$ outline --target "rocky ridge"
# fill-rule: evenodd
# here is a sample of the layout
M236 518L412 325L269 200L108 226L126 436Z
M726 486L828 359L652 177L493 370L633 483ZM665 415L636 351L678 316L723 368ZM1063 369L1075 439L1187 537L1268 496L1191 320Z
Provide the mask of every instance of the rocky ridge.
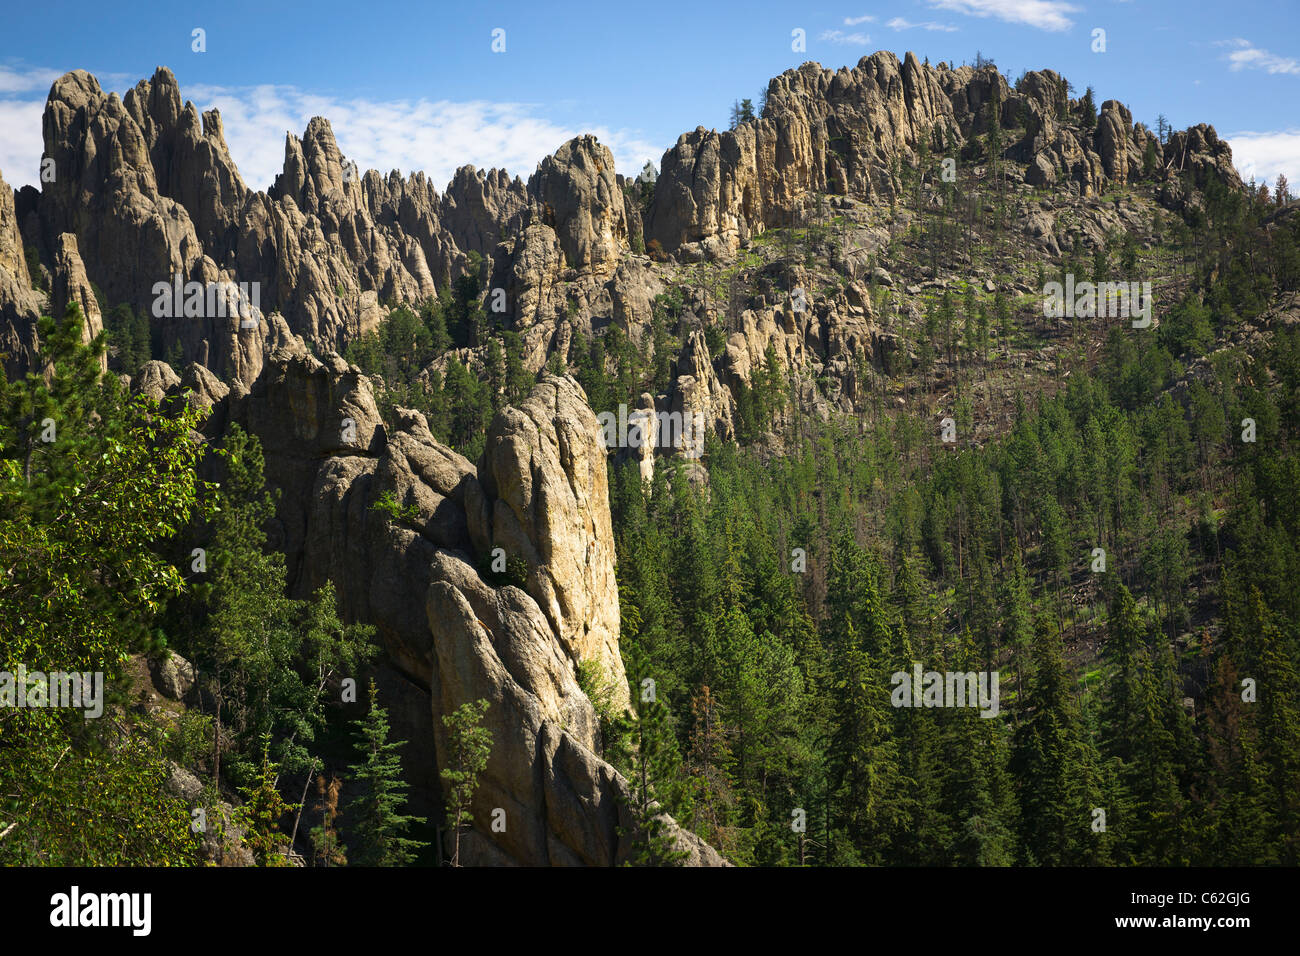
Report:
M489 289L505 290L506 312L493 317L520 335L529 372L612 326L644 344L670 288L683 293L667 390L639 398L641 410L700 418L723 439L737 435L740 397L770 353L794 379L799 403L817 414L853 410L865 389L879 385L889 355L912 359L902 327L918 319L921 297L951 284L943 274L893 275L879 265L890 244L905 238L914 213L893 208L905 191L904 171L949 152L972 164L994 123L1007 134L1002 155L1014 219L1033 248L1056 258L1074 237L1093 247L1113 228L1145 229L1156 207L1133 199L1102 204L1102 192L1146 177L1160 206L1184 211L1211 177L1240 188L1228 148L1209 127L1194 127L1161 143L1116 100L1103 103L1094 129L1082 129L1062 78L1050 71L1028 72L1014 88L994 69L953 69L881 52L837 72L809 63L772 79L761 118L728 131L693 130L666 152L651 196L637 202L607 148L588 135L564 144L527 180L464 166L440 196L423 174L359 172L342 155L327 120L315 117L301 136L287 135L283 171L265 193L247 187L229 154L219 114L182 102L176 78L163 67L119 99L82 70L64 75L51 88L42 129L54 179L14 193L0 182L0 346L10 375L30 369L37 353L36 316L78 302L93 333L103 326L96 286L109 304L150 311L158 282L255 283L260 295L248 328L238 314L152 320L164 352L179 347L183 371L150 361L132 386L160 398L190 391L211 409L210 436L236 421L263 439L269 482L283 491L275 535L300 596L332 580L345 616L377 625L394 679L407 689L409 721L434 747L415 777L434 793L443 713L484 696L497 746L474 811L479 830L470 855L479 862L614 864L627 856L625 782L601 759L597 715L576 681L577 663L592 662L625 694L604 457L594 413L572 378L544 376L528 400L497 415L476 465L436 442L420 413L399 410L395 425L381 422L370 381L332 352L382 323L391 304L435 296L481 256ZM840 238L816 248L817 264L774 247L769 233L832 223ZM498 546L527 569L520 580L502 584L483 569ZM371 507L387 491L419 517L396 523ZM690 833L676 831L696 863L721 861ZM498 806L512 823L499 835L483 825ZM651 475L655 454L627 449ZM731 295L710 285L730 278Z

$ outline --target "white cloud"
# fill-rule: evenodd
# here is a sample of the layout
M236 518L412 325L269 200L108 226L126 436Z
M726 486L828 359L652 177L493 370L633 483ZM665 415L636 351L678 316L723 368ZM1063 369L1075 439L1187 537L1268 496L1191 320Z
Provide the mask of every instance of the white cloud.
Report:
M7 94L38 91L42 93L48 92L50 85L61 75L59 70L0 66L0 94Z
M43 148L41 123L45 94L60 74L57 70L12 64L0 66L0 172L8 186L15 188L39 182L39 163Z
M845 26L855 26L865 22L874 22L877 18L872 15L862 15L864 16L852 17L846 17L843 22Z
M839 30L827 30L820 35L819 39L838 44L849 44L861 46L867 46L872 42L869 35L857 32L847 34Z
M539 162L571 137L593 132L613 153L618 171L633 176L647 160L660 161L664 147L645 140L638 130L594 125L571 126L548 119L537 104L477 101L377 100L323 96L291 86L216 87L195 85L180 91L202 111L215 107L220 110L227 142L243 178L253 188L266 189L282 169L286 131L301 136L310 117L319 115L329 119L342 152L362 169L423 171L441 191L457 168L468 163L481 168L502 167L526 180ZM0 99L0 168L10 186L37 185L42 142L41 123L44 100Z
M518 103L344 99L322 96L288 86L261 86L250 88L195 87L185 92L202 109L219 108L231 153L247 182L257 188L267 188L283 166L285 132L301 135L311 117L319 115L329 119L343 154L364 169L412 171L423 170L441 190L458 167L469 163L480 168L501 167L526 180L541 160L577 134L592 133L613 152L617 170L631 176L649 159L658 161L664 149L641 138L637 131L593 125L577 128L547 120L534 104Z
M951 11L977 17L994 17L1012 23L1018 23L1050 31L1063 31L1074 25L1066 14L1080 12L1081 8L1062 0L928 0L931 8Z
M42 128L43 101L0 99L0 173L9 187L16 188L29 184L38 185L40 157L43 151Z
M1279 172L1285 174L1294 192L1300 185L1300 129L1294 128L1288 130L1263 132L1245 131L1225 136L1232 150L1234 163L1244 180L1248 180L1253 176L1257 182L1274 183Z
M911 22L901 17L896 17L887 22L887 26L896 31L918 28L930 31L955 32L960 28L955 26L938 23L933 21L917 22Z
M1271 74L1287 74L1300 75L1300 60L1276 55L1268 51L1256 47L1246 39L1237 38L1226 41L1218 41L1215 45L1235 47L1226 57L1232 71L1239 71L1243 69L1261 69Z

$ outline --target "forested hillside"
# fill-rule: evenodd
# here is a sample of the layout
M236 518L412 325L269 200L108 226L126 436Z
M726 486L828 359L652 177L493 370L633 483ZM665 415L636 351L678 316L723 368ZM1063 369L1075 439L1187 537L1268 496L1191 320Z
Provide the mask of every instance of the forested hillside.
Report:
M759 109L735 109L732 130L685 132L651 176L623 177L594 136L568 141L526 181L466 166L440 196L422 175L353 175L325 119L287 140L284 173L263 193L239 178L215 110L201 118L164 67L119 101L82 70L56 80L46 110L47 147L60 173L42 189L0 190L0 627L0 861L10 864L995 866L1300 864L1300 461L1300 207L1285 184L1243 183L1212 127L1152 131L1116 99L1099 105L1051 70L1006 78L992 65L950 67L882 53L835 72L810 63L772 79ZM24 673L104 675L103 711L19 701ZM944 696L943 677L969 674L979 701ZM238 283L233 309L213 311L210 289ZM195 310L169 296L196 287Z

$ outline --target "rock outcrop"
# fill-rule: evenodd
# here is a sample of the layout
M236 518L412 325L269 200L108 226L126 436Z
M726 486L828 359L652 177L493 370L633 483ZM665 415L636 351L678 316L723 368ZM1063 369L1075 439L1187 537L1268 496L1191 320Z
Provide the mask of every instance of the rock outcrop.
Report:
M680 447L685 458L699 458L703 452L705 434L713 434L724 440L735 439L734 414L734 400L729 388L719 381L714 371L706 339L703 332L696 330L689 335L677 364L677 373L672 392L671 411L681 417L682 440L660 434L661 448L671 442L670 447Z
M63 234L75 235L88 277L102 288L110 304L126 303L153 316L166 349L178 341L187 359L200 361L224 375L215 344L204 359L200 342L210 339L211 328L185 328L153 313L156 282L238 280L257 289L260 308L282 312L294 331L334 345L374 327L382 317L380 299L418 300L435 293L437 280L445 282L464 257L438 222L440 199L422 175L383 178L372 170L363 177L343 159L327 120L312 119L302 139L287 136L284 169L269 193L254 192L244 184L229 154L219 113L199 114L191 103L183 104L172 72L161 67L150 81L142 81L122 98L103 92L93 77L81 70L64 75L52 86L44 119L45 152L54 161L52 182L44 182L37 208L36 240L48 259L57 255Z
M527 188L517 176L512 179L505 170L495 169L486 172L465 165L456 171L442 198L440 218L460 249L490 258L499 242L514 235L520 228L528 206Z
M0 360L8 377L16 376L34 367L39 344L36 325L42 308L41 297L33 288L16 210L14 193L0 177Z
M409 768L416 785L436 792L438 760L445 759L447 743L441 717L466 703L486 698L494 746L472 808L476 830L462 846L462 861L481 864L614 865L627 859L631 846L627 782L602 757L598 714L577 681L578 664L589 662L615 692L613 707L626 707L626 680L618 647L619 613L603 441L582 389L571 377L546 377L519 408L506 408L492 421L487 448L477 467L433 439L421 414L401 410L391 433L380 420L369 381L335 355L319 360L294 339L270 354L251 390L219 391L193 366L185 382L163 363L148 363L134 386L159 398L201 388L217 422L236 421L262 440L268 482L282 491L272 543L286 553L292 592L305 596L331 580L344 617L374 623L407 699L397 704L435 746L426 764ZM695 865L724 865L721 857L698 838L670 823L670 830ZM372 506L387 492L416 516L398 521ZM512 574L490 573L497 548L508 560ZM505 811L505 831L490 826L497 810Z
M619 622L612 528L608 503L606 451L596 420L579 386L572 379L551 377L542 382L519 408L502 410L490 427L478 478L483 491L482 524L470 529L482 554L501 547L506 555L523 560L529 569L526 590L537 603L570 659L593 662L599 666L603 681L616 690L615 705L627 706L626 678L618 648Z
M1094 133L1079 129L1080 102L1069 100L1065 80L1051 71L1028 72L1013 90L995 69L922 65L911 52L900 62L891 52L864 57L855 67L831 71L809 62L770 81L762 117L723 133L697 128L664 154L652 204L645 222L645 240L686 261L729 255L751 236L768 228L799 222L799 211L818 194L841 195L875 203L900 196L901 170L916 166L922 154L957 156L996 123L1007 131L1020 130L1021 139L1008 145L1004 156L1026 166L1025 181L1038 187L1066 183L1083 198L1100 193L1108 182L1125 183L1141 170L1144 151L1153 138L1118 101L1105 101ZM1211 128L1197 127L1165 146L1169 171L1191 170L1199 187L1211 172L1231 186L1239 181ZM993 102L1002 104L993 118Z
M898 193L893 163L913 164L922 140L937 134L959 138L957 117L935 69L923 67L912 53L901 63L892 54L883 52L862 59L856 67L832 71L808 62L771 80L762 118L721 134L698 129L679 138L677 145L663 155L653 203L646 221L646 242L658 241L664 251L711 258L732 250L754 232L786 224L812 193L829 193L884 200Z
M545 158L529 181L528 193L535 206L534 220L555 230L568 267L584 272L610 273L616 267L622 255L629 250L624 195L617 181L612 153L593 136L588 135L569 140L553 155Z
M544 160L526 183L500 170L459 169L441 196L423 174L362 172L343 156L327 119L312 118L302 136L287 135L283 170L266 193L247 187L230 156L220 115L183 102L175 76L163 67L119 98L82 70L67 73L51 86L42 127L53 179L0 202L0 293L0 337L11 373L31 364L40 297L32 292L22 248L30 244L52 277L67 235L73 236L86 280L102 289L109 310L123 303L150 315L155 343L248 388L260 369L261 356L292 333L332 350L379 326L393 302L413 303L439 293L468 268L470 252L483 257L488 294L504 293L505 311L493 314L523 335L527 369L540 370L550 355L613 320L628 332L650 319L633 249L687 261L727 257L768 228L804 224L810 206L827 194L872 204L898 199L906 170L928 156L982 157L983 138L996 123L1006 131L1008 174L1035 186L1058 186L1086 198L1149 173L1162 182L1158 198L1168 208L1183 209L1210 176L1239 186L1227 145L1204 125L1174 135L1163 146L1114 99L1104 102L1095 129L1085 130L1064 79L1051 71L1029 71L1013 89L995 68L934 66L882 51L836 71L808 62L771 80L762 117L724 132L696 128L665 153L645 215L614 168L612 153L592 136L575 137ZM153 314L157 282L240 283L257 314L255 328L240 328L225 315L187 315L183 321ZM1036 223L1029 233L1049 252L1056 240ZM852 277L864 264L846 263Z
M103 330L103 319L99 305L79 254L75 235L66 233L60 236L55 256L52 295L53 315L62 317L70 305L77 305L83 317L82 341L88 343ZM107 365L101 357L105 370Z

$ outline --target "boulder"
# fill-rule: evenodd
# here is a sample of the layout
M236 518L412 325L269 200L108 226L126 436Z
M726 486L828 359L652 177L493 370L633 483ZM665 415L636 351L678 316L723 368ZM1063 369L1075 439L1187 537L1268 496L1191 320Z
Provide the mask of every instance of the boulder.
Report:
M159 693L171 700L180 701L187 695L195 680L195 670L192 664L184 658L170 651L163 657L151 660L149 665L152 681Z

